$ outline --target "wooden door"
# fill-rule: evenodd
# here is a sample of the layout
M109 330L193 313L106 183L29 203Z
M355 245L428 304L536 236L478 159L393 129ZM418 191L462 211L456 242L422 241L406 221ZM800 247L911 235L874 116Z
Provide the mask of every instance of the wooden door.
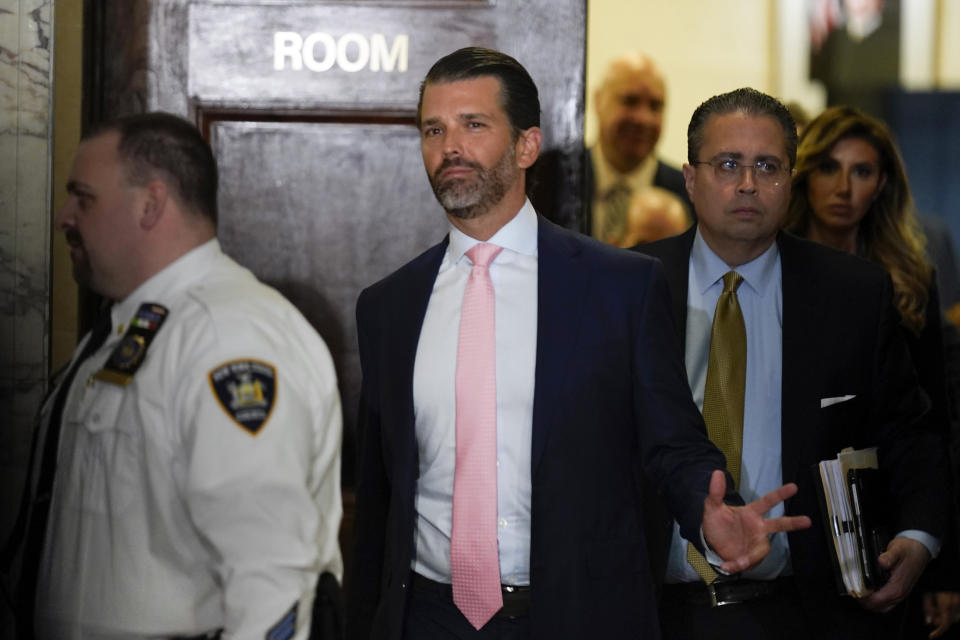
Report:
M573 225L580 210L585 14L585 0L383 0L325 1L285 0L237 1L133 0L98 4L91 36L95 43L93 114L102 117L160 109L180 114L196 121L212 143L221 171L219 236L224 250L294 302L327 341L336 363L345 417L344 486L352 487L356 452L356 418L360 376L353 309L359 292L444 237L446 221L430 190L420 157L418 133L414 124L419 84L429 67L441 56L467 45L489 46L511 54L527 67L540 89L545 148L566 159L561 170L567 177L555 187L570 195L549 216Z

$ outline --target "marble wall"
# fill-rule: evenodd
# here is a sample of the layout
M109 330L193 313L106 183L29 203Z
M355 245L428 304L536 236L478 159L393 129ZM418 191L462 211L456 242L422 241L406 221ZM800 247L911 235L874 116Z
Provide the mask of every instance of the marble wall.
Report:
M51 220L50 215L50 183L52 43L53 0L5 0L0 7L0 543L6 538L15 516L28 454L33 419L45 390L48 366L49 301Z

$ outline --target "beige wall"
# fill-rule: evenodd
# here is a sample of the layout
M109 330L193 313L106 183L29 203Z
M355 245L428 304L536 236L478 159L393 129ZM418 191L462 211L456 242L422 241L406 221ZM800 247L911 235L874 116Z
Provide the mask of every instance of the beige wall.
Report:
M960 88L960 0L940 0L940 12L939 19L940 31L938 65L938 76L935 80L939 88L956 90Z
M657 61L667 80L667 110L658 153L669 162L678 166L685 160L686 126L693 109L710 96L742 86L749 86L771 92L769 55L771 0L725 0L721 2L706 2L702 0L637 0L627 3L616 0L589 0L587 36L587 101L586 138L589 145L596 139L596 121L592 95L609 60L632 48L645 52Z

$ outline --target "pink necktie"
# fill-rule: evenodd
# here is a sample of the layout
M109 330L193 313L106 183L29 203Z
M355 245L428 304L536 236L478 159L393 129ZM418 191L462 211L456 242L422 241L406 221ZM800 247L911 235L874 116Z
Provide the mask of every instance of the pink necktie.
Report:
M496 396L495 299L488 266L503 248L482 242L465 253L473 263L462 303L455 383L456 423L456 454L451 541L451 567L453 598L456 605L475 628L480 629L502 606L497 537Z

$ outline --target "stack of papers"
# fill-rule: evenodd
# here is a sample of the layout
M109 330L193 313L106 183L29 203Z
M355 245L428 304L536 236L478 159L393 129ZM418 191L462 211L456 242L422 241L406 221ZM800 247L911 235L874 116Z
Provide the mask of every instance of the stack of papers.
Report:
M875 505L880 497L877 479L878 462L875 448L860 450L849 448L840 452L835 460L825 460L818 464L819 478L823 489L821 498L828 535L835 552L834 565L838 575L838 584L842 591L859 598L867 595L874 589L882 585L884 577L876 559L884 549L886 539L883 518Z

